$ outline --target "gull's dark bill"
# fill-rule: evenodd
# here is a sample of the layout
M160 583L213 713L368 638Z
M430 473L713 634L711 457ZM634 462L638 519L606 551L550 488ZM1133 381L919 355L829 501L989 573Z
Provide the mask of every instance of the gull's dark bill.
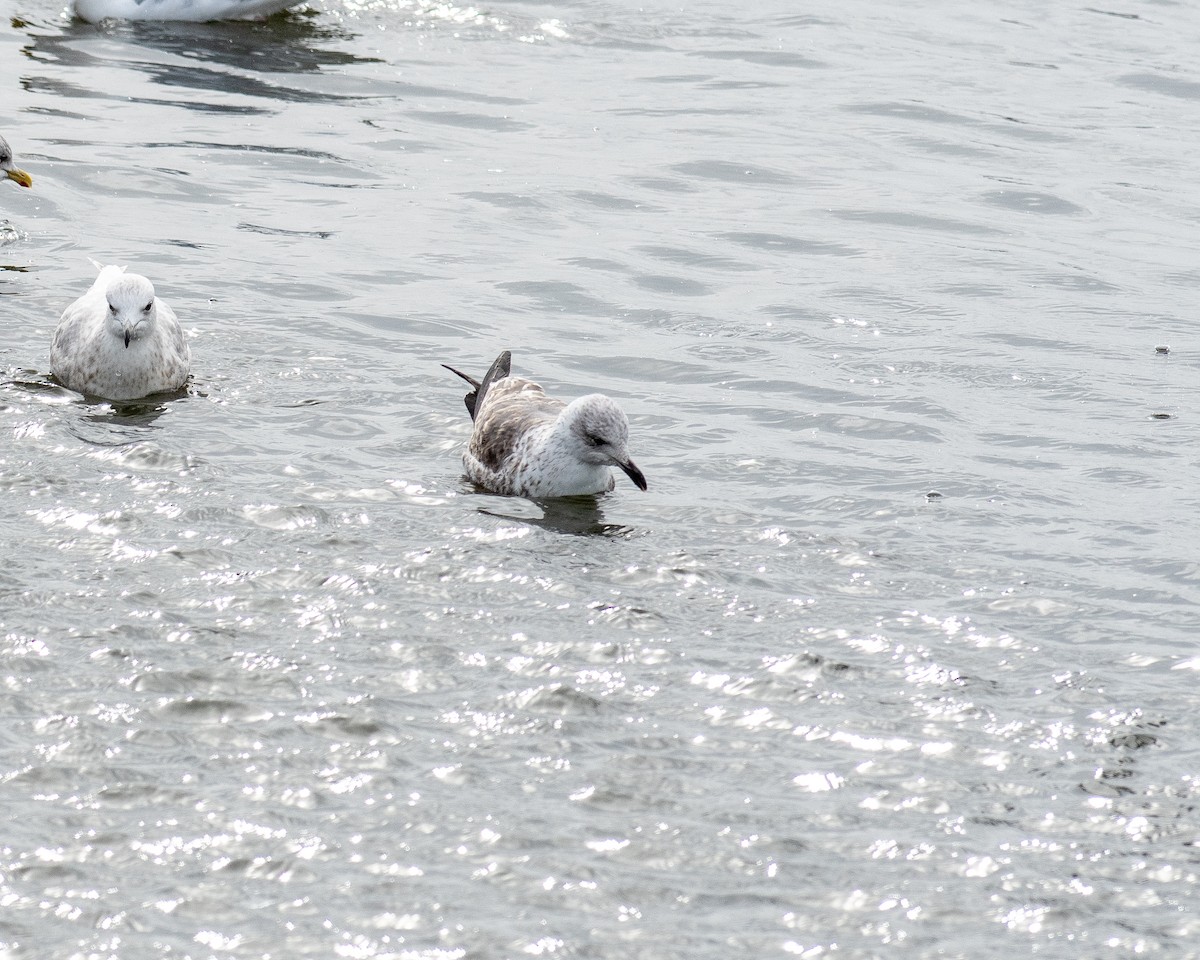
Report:
M616 464L629 478L637 487L643 491L647 491L647 482L641 470L631 461Z

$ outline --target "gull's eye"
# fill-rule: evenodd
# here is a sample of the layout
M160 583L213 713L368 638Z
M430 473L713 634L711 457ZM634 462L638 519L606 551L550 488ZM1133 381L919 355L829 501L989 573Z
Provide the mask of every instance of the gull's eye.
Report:
M605 441L596 435L588 432L585 436L586 441L593 447L597 447L603 445Z
M118 311L116 306L112 304L109 304L109 310L112 314L117 315Z
M143 312L149 313L152 308L153 303L152 301L147 303L143 308Z

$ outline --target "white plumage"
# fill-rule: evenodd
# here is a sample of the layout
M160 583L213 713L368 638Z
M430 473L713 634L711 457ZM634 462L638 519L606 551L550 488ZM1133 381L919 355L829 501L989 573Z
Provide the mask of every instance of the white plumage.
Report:
M53 336L50 359L52 372L64 386L81 393L110 400L133 400L157 393L179 390L186 384L190 370L190 350L173 309L156 296L151 282L143 276L125 273L125 267L96 265L100 272L90 289L65 310Z

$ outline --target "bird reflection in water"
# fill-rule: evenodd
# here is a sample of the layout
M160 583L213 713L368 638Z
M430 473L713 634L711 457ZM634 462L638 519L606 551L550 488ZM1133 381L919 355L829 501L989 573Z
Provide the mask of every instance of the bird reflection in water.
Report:
M522 498L512 498L515 502L536 504L542 511L542 516L538 517L504 512L482 507L477 511L483 515L524 524L554 533L590 537L628 538L637 534L635 529L625 525L605 522L599 496L581 496L577 497L563 497L544 500L529 500Z

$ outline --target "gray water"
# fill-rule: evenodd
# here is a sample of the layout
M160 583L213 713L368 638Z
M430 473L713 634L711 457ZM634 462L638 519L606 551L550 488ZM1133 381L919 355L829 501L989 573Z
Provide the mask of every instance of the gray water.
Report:
M0 0L0 120L35 188L2 184L1 489L0 958L383 958L1085 957L1200 956L1200 653L1195 320L1199 273L1197 8L1179 4L623 3L595 0L463 6L406 0L327 0L264 23L82 26L63 19L54 0ZM462 478L463 388L439 363L481 373L500 350L559 397L604 390L624 405L647 494L625 481L599 501L543 504L480 493ZM49 379L48 342L59 313L94 277L88 256L148 274L190 334L195 380L186 397L141 405L89 403Z

